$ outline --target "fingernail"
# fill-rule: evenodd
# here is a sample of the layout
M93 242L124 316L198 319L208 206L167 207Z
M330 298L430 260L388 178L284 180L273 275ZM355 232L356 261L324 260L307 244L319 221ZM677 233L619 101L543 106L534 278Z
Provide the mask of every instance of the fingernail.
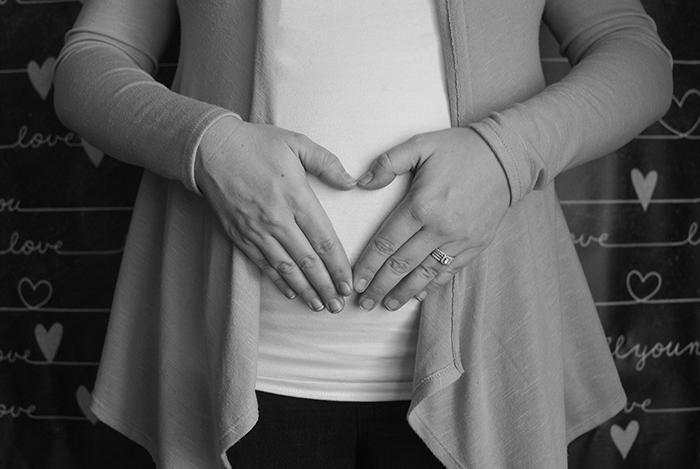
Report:
M357 184L358 182L357 180L348 174L347 173L342 176L343 181L347 184L353 186Z
M373 173L369 172L365 174L356 182L361 186L364 186L370 182L373 178Z
M372 299L366 298L360 303L360 307L365 310L368 311L372 310L375 304L375 303Z
M285 294L286 297L291 300L295 299L297 296L297 295L294 291L290 289L286 289L284 294Z
M317 298L315 298L309 302L309 307L313 310L317 312L318 312L324 309L324 306L322 302Z
M393 311L394 311L399 308L399 301L395 299L391 299L387 301L385 305L388 310Z
M360 278L362 279L357 280L354 285L355 286L355 290L361 293L362 292L366 289L367 285L367 281L368 280Z
M422 291L417 295L415 296L416 300L421 301L423 301L427 296L427 291Z
M352 289L349 285L349 284L345 282L341 282L339 285L339 290L342 295L347 296L351 295L352 293Z
M327 309L332 313L336 314L337 313L341 312L343 308L342 304L337 299L333 299L329 301Z

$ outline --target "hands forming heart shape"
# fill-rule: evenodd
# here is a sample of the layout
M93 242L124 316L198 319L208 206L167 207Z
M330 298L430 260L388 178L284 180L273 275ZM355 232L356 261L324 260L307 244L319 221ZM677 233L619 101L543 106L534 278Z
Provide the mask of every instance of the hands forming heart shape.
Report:
M510 196L508 182L497 158L478 134L471 129L455 128L418 135L378 156L368 172L356 180L347 173L337 157L305 136L264 124L252 124L232 118L218 121L202 143L195 173L198 186L209 202L226 232L237 246L264 272L287 298L301 297L312 310L338 313L344 308L345 300L354 290L360 293L358 301L362 309L371 310L379 304L394 311L414 297L422 300L445 284L490 244L509 206ZM337 190L377 190L390 184L397 175L413 171L414 175L409 192L387 218L365 248L353 270L329 219L305 179L307 171ZM438 248L455 260L444 264L430 254Z

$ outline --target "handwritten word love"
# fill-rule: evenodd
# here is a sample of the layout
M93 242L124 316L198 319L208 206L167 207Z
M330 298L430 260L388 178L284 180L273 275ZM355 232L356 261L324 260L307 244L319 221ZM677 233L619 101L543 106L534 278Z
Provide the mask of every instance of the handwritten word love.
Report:
M697 222L693 222L689 227L687 236L681 240L662 242L620 243L614 243L608 242L610 236L606 231L597 236L582 234L577 236L572 233L571 236L574 244L582 248L586 248L593 244L596 244L604 248L662 248L671 247L696 246L700 245L700 227Z
M7 150L19 148L24 149L32 148L36 149L44 146L53 147L60 143L64 144L70 147L82 147L82 142L73 132L69 132L64 135L43 134L39 132L34 133L28 138L29 129L27 125L22 125L19 130L17 138L15 142L11 144L0 145L0 150Z
M32 5L47 4L64 3L76 1L80 2L82 4L86 0L14 0L16 4L23 5ZM5 5L11 0L0 0L0 7Z
M643 412L648 412L650 407L652 403L652 399L645 399L644 401L640 402L631 401L626 403L623 409L624 413L628 414L632 412L637 409L639 409Z
M13 418L17 418L23 414L27 416L31 417L36 410L36 406L32 405L28 407L21 407L13 405L8 407L4 404L0 404L0 418L7 416L9 416Z
M21 240L19 232L15 231L10 235L7 247L3 249L0 248L0 256L9 254L16 255L30 255L34 253L45 254L49 251L52 251L58 254L63 245L63 241L59 240L53 243L41 241L26 240L22 241Z
M670 341L667 343L658 342L650 347L645 344L636 344L626 347L626 335L620 335L614 341L612 337L608 337L608 343L611 348L613 358L624 360L632 356L635 360L635 369L638 371L643 371L647 364L648 359L659 359L663 357L674 358L685 356L691 356L700 357L700 341L695 341L684 344L677 342Z
M30 355L30 351L26 350L22 353L15 351L9 350L11 351L4 351L0 350L0 362L6 361L10 363L14 363L19 360L20 361L28 361Z

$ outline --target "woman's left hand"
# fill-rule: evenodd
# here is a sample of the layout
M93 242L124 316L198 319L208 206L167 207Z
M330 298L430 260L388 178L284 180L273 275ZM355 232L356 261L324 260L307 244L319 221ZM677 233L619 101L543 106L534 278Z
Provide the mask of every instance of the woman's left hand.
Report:
M387 186L398 175L411 171L415 173L409 192L384 222L365 248L353 270L354 288L360 293L359 302L363 309L370 310L380 303L390 310L397 310L413 297L421 300L446 283L491 243L510 203L510 192L505 174L497 158L484 140L474 131L468 128L452 128L445 130L418 135L380 155L366 174L360 178L358 184L365 189L374 190ZM431 255L437 248L449 256L441 262Z

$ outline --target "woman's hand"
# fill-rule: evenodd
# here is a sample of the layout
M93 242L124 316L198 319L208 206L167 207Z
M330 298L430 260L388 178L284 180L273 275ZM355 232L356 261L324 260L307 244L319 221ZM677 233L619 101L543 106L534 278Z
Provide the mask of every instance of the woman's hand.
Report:
M348 190L355 187L357 181L346 173L337 157L304 136L272 126L244 122L234 118L226 118L214 123L201 145L195 172L198 186L209 202L225 230L235 244L253 260L287 298L294 299L298 293L312 310L319 311L325 307L332 313L340 312L344 306L344 296L351 294L352 274L346 254L325 212L307 182L306 171L315 175L334 188Z
M411 171L415 172L410 191L385 221L366 247L354 268L354 288L361 293L359 300L362 309L371 310L381 301L388 310L397 310L413 297L422 300L429 294L445 284L491 243L510 203L509 186L502 167L486 142L473 130L466 128L454 128L418 135L379 156L367 173L360 178L358 184L366 189L375 190L386 186L398 175ZM437 248L455 259L448 265L440 262L430 254Z

